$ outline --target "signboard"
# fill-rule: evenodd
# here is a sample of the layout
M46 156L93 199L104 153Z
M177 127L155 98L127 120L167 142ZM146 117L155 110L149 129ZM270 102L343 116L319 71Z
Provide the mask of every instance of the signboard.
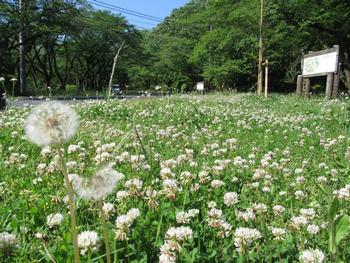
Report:
M317 52L313 52L305 55L302 64L302 72L303 76L313 76L324 75L328 73L336 73L338 68L338 45L333 48Z
M196 87L197 91L204 91L204 82L197 82Z

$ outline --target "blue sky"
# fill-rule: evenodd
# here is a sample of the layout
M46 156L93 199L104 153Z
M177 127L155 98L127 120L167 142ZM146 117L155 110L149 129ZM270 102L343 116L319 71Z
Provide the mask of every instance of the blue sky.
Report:
M152 16L163 19L171 13L174 8L178 8L186 4L190 0L99 0L95 1L93 0L88 1L97 9L108 9L103 3L123 8ZM129 21L130 23L135 25L141 28L151 28L155 26L159 22L151 20L144 18L122 13ZM109 10L115 13L120 13L117 11Z

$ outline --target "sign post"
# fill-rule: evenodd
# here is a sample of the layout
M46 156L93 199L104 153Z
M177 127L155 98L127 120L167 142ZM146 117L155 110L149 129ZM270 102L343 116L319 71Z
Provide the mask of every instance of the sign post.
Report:
M196 86L196 90L199 91L203 96L204 90L204 82L197 82Z
M336 93L338 92L339 78L339 47L340 46L336 45L332 48L315 52L310 52L303 56L302 65L302 75L298 75L296 93L301 96L301 87L302 79L306 80L305 81L305 96L307 99L310 95L310 78L314 77L323 76L327 76L326 95L326 99L329 100L336 97Z
M269 72L269 63L267 59L266 58L265 65L265 93L264 91L265 95L265 98L269 97L268 96L268 82L269 74L268 76Z

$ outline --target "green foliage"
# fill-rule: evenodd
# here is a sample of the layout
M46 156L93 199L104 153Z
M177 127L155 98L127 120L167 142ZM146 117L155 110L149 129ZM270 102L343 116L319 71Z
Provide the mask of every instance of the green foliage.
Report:
M85 1L60 0L56 1L31 0L26 2L21 15L16 4L0 3L0 74L8 79L17 74L18 42L18 29L23 24L26 53L26 68L29 90L33 90L38 94L48 94L49 85L57 93L64 93L66 85L72 84L76 85L78 93L105 89L109 79L114 55L124 40L125 45L118 60L114 82L132 89L152 89L158 85L165 85L178 92L186 86L186 91L192 91L196 82L206 80L206 86L215 89L229 89L250 90L256 86L257 77L260 0L192 0L182 7L174 10L166 19L152 30L140 31L128 23L124 17L104 11L96 11ZM350 18L350 5L348 0L327 1L305 0L290 1L270 0L265 2L263 37L264 41L264 59L269 59L270 77L270 90L281 91L289 91L294 90L297 75L301 73L300 63L303 52L319 50L331 47L336 44L340 45L342 68L341 82L350 89ZM322 90L324 85L321 78Z

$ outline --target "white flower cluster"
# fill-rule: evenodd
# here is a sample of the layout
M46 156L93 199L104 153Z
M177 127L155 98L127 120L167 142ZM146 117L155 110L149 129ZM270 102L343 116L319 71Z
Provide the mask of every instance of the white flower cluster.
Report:
M16 153L11 153L10 157L4 162L6 166L11 166L15 165L21 169L25 168L26 164L25 163L28 158L29 157L25 154L21 153L22 154Z
M123 179L124 175L116 171L109 166L108 166L96 172L91 178L87 179L79 177L76 177L72 182L74 188L77 193L81 198L89 200L100 200L106 197L113 192L116 186L117 182Z
M343 200L350 200L350 184L349 184L344 187L345 188L340 188L339 190L335 190L333 193L333 195L337 197L338 199Z
M44 146L57 144L68 140L75 135L79 125L79 119L77 114L67 105L57 102L45 102L35 107L29 115L26 120L25 125L25 130L26 134L30 141L40 146Z
M177 180L173 179L166 179L164 180L163 181L163 187L162 192L167 198L172 199L176 199L176 195L178 191L181 191L181 188L178 187L178 183Z
M127 180L124 185L128 190L128 195L131 196L142 196L142 191L143 181L139 179L135 178L132 179L128 180Z
M112 214L115 210L114 204L110 203L104 203L102 208L103 212L107 218L108 218L110 214Z
M197 209L192 209L187 211L181 211L176 214L176 219L177 223L181 224L185 224L190 222L191 219L195 217L199 214L199 210Z
M157 209L159 205L159 203L158 199L161 193L159 191L155 190L150 187L149 188L145 190L145 194L144 198L148 206L153 210Z
M318 249L310 249L302 251L299 257L300 262L303 263L321 263L324 261L325 257L324 253Z
M175 174L172 172L170 168L166 167L164 168L162 168L160 172L160 177L161 175L162 180L171 179L175 178Z
M191 228L182 226L180 227L172 227L167 230L165 243L162 245L160 249L161 253L159 259L159 263L175 263L176 261L176 253L180 252L181 250L181 243L191 238L192 238L192 232Z
M240 253L245 251L246 247L252 243L253 241L258 239L262 237L261 232L256 229L240 227L235 230L235 235L234 233L235 238L234 239L236 248Z
M47 216L47 222L46 222L49 228L53 228L53 227L61 224L64 218L62 214L58 213L54 214L51 214Z
M215 208L216 204L212 203L209 204L209 208L211 206L214 206L209 210L208 215L208 219L207 217L208 225L211 227L218 229L219 231L217 235L223 238L226 237L228 237L232 228L232 227L226 220L224 215L223 214L222 210Z
M1 233L0 234L0 250L10 249L14 248L17 244L18 242L15 235L7 232L3 232Z
M285 238L286 230L283 228L279 228L271 227L271 231L274 236L275 241L276 240L283 241Z
M140 212L138 208L132 208L125 214L118 216L115 222L116 223L116 227L115 234L117 239L120 240L127 240L128 238L127 236L133 223L136 218L140 216Z
M214 179L213 181L212 179L211 186L214 190L215 189L221 187L225 185L225 183L221 180Z
M232 206L238 203L239 201L239 195L235 192L227 192L226 194L225 192L224 199L224 204L227 206Z
M79 252L83 255L85 255L87 251L95 251L98 249L100 240L97 233L94 231L84 231L78 235L78 247L82 250Z
M248 208L248 209L245 210L247 211L236 211L236 215L239 220L242 220L246 222L255 220L256 218L256 216L253 209L252 208Z

